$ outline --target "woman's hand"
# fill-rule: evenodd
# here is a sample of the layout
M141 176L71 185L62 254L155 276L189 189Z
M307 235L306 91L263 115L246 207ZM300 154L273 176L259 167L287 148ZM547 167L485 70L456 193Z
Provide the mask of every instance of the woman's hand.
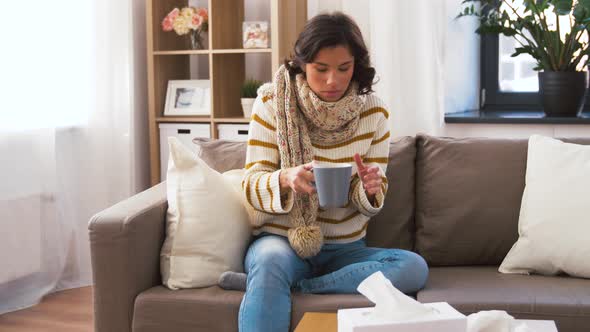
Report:
M360 156L357 152L354 157L357 167L357 172L362 183L367 197L372 204L374 203L375 195L381 190L382 178L379 166L368 166L363 163Z
M289 188L295 193L304 193L311 194L316 192L315 188L311 182L315 181L314 175L312 171L312 163L308 163L300 166L289 168L281 170L279 177L279 181L281 190L281 193L285 193Z

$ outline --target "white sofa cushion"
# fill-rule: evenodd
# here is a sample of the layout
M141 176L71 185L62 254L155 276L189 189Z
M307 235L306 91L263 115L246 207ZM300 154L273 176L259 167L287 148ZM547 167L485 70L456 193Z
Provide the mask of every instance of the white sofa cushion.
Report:
M243 271L243 262L245 251L250 239L251 230L249 225L248 214L243 204L242 195L239 190L241 177L238 170L227 175L223 175L212 169L174 137L169 138L170 155L167 176L167 192L168 202L166 238L160 256L162 280L164 284L171 289L203 287L217 284L219 276L224 271Z
M590 242L588 238L590 231L590 146L586 146L562 142L552 138L534 135L529 139L524 193L522 197L518 228L519 237L499 267L499 271L505 273L537 273L547 275L563 273L579 277L590 278Z

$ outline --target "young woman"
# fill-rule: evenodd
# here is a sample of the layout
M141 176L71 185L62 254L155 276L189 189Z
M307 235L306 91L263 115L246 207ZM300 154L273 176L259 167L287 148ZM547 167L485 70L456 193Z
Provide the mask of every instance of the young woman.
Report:
M355 293L360 281L379 270L400 290L407 293L415 292L424 286L428 273L426 262L417 254L399 249L384 249L367 247L364 239L369 219L381 210L388 184L384 176L388 161L389 141L388 112L380 99L371 94L375 70L370 65L369 56L359 28L352 19L341 13L317 15L307 23L296 42L293 57L278 70L272 83L262 86L254 106L249 135L245 175L242 183L246 199L254 210L254 240L249 247L245 260L245 274L225 273L220 280L221 287L233 289L245 288L240 278L246 281L246 292L241 304L238 323L240 331L288 331L291 317L291 291L306 293ZM342 208L319 209L317 195L314 187L313 162L353 164L348 206Z

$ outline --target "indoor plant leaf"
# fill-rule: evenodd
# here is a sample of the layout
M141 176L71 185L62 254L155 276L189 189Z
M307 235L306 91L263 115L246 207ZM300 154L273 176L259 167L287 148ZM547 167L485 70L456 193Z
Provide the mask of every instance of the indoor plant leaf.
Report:
M550 2L553 4L555 13L559 15L569 15L572 10L573 0L554 0Z
M522 0L521 7L516 7L517 3L513 0L463 0L462 4L468 6L462 9L459 16L475 16L479 18L481 24L475 31L480 34L500 34L515 39L520 45L512 56L517 56L524 53L529 54L538 61L536 70L540 69L554 71L571 71L574 66L582 61L580 55L588 49L588 40L581 37L581 31L590 32L590 0ZM575 20L570 27L572 31L565 34L566 38L562 40L562 36L559 25L552 25L548 19L548 10L555 12L555 18L572 15ZM479 3L479 7L472 5Z

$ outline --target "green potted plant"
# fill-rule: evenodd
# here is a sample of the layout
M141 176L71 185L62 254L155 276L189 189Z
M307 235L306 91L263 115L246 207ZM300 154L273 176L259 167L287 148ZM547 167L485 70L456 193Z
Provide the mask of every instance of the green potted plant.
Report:
M590 0L462 0L463 9L457 17L474 16L479 19L480 25L476 32L480 34L500 34L515 39L520 46L516 48L513 57L523 54L529 54L537 61L534 70L538 71L540 100L546 116L577 116L582 110L588 85L588 76L587 67L590 54L588 36L590 20ZM559 17L566 17L569 23L566 27Z
M253 104L257 96L257 91L259 87L263 84L262 82L254 79L246 79L242 85L241 98L242 109L244 114L244 118L250 118L252 110Z

